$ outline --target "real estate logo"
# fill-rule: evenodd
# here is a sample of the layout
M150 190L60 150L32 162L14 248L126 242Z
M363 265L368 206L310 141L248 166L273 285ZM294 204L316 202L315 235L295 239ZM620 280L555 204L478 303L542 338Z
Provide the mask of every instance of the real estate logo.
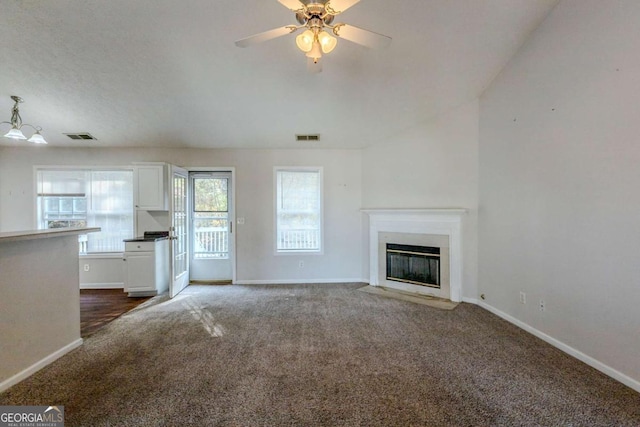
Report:
M0 427L64 427L64 406L0 406Z

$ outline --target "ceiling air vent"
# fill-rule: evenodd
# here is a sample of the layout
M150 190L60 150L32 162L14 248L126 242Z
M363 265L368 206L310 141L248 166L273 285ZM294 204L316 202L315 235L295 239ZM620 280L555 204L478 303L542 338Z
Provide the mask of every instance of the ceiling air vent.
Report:
M309 134L305 135L297 134L296 136L296 140L299 141L319 141L320 139L320 135L318 134Z
M89 133L88 132L84 132L82 133L64 133L64 135L68 136L70 139L75 140L97 140L97 138L96 138Z

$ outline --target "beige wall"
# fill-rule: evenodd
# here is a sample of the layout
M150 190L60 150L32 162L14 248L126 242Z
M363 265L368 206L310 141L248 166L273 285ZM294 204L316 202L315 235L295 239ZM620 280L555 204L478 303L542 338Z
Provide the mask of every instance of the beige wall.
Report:
M640 1L562 0L481 98L480 141L479 291L485 294L487 304L546 335L569 351L626 383L640 390L640 290L639 282L640 226L640 153L638 112L640 108L640 33L638 29ZM527 304L519 303L519 292L526 292ZM539 300L545 300L545 312L539 309Z
M463 298L476 299L477 251L478 157L478 102L475 100L457 108L446 114L432 119L393 138L393 143L372 146L363 150L363 208L465 208L469 210L463 222ZM367 230L363 230L365 253L368 253ZM363 274L369 274L368 258L363 265Z
M0 242L0 391L12 384L6 383L10 378L46 359L50 362L64 353L63 349L81 344L80 337L80 320L78 282L78 252L77 235L62 237L55 237L13 242Z
M236 172L236 217L245 217L245 225L237 225L237 281L301 281L360 280L362 257L361 232L361 150L240 150L230 149L68 149L30 146L23 148L0 147L0 231L31 229L35 226L33 169L34 165L109 165L116 166L129 165L133 162L152 161L167 162L185 167L234 167ZM274 166L322 166L324 171L324 255L274 255L274 195L273 170ZM304 260L304 268L299 267L300 260ZM83 274L83 280L91 276Z

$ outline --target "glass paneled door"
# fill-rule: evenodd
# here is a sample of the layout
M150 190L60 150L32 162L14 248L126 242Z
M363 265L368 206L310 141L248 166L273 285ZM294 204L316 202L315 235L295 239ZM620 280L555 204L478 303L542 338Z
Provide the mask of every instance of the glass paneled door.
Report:
M231 172L190 172L191 206L191 247L190 280L195 281L231 281L233 277L233 234L231 188Z
M170 211L171 221L170 238L171 268L170 297L173 297L183 290L189 283L188 244L189 239L188 202L188 174L186 170L171 165L170 192L171 202Z

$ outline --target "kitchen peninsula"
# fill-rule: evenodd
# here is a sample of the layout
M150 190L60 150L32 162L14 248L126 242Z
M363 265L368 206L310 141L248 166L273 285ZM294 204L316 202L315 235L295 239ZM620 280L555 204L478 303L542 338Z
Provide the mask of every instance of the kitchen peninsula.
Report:
M82 344L80 331L78 235L101 231L98 227L6 232L0 233L0 361L0 392L17 383L58 358Z

